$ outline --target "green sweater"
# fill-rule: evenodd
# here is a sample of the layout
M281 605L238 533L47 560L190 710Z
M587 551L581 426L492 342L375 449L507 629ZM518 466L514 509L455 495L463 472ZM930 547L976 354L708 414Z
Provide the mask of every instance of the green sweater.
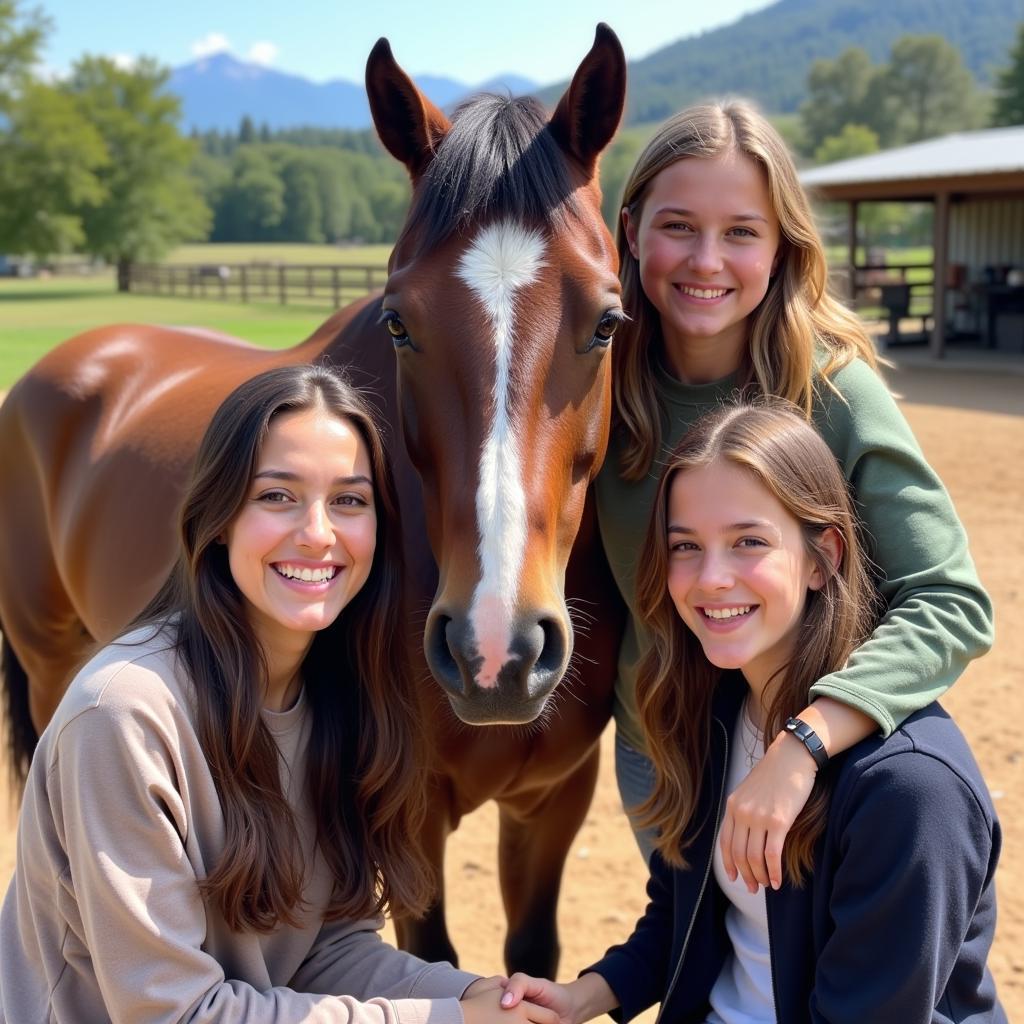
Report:
M884 735L948 689L970 661L992 646L992 606L976 575L964 531L945 488L926 461L910 429L879 375L858 359L831 378L843 399L820 383L813 411L813 423L830 447L851 485L887 610L870 638L855 652L842 670L823 677L811 688L812 697L827 695L859 709L877 721ZM636 612L636 567L658 482L660 459L642 481L626 481L617 474L624 439L613 436L606 461L596 483L597 508L604 549L629 613L619 657L614 713L620 738L641 751L645 746L635 698L636 667L646 643ZM662 371L657 377L665 448L671 450L700 415L729 397L735 386L735 376L700 386L685 385Z

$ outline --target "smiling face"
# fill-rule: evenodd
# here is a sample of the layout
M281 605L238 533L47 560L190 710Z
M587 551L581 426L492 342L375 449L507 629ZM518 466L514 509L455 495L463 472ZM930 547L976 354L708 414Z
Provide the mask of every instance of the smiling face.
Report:
M314 633L330 625L365 583L371 569L376 542L376 515L370 459L362 438L350 422L319 408L279 414L271 421L244 504L225 534L231 574L245 601L251 624L271 663L293 660L307 649Z
M790 659L809 591L822 587L821 575L807 550L800 524L751 472L721 458L707 466L678 472L671 485L668 502L668 590L679 615L700 642L709 661L722 669L740 669L755 692L761 693L774 672Z
M746 351L750 316L766 295L781 241L779 223L772 206L763 172L749 157L733 150L714 158L683 158L665 168L652 180L638 212L622 211L629 249L638 261L643 291L659 313L666 353L673 368L691 366L696 356L712 375L724 376L738 369Z

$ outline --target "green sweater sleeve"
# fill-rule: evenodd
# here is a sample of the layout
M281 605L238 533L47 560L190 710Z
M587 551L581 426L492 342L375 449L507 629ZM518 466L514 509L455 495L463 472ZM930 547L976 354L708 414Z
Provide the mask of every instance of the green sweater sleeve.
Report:
M886 736L908 716L942 695L957 679L969 661L989 650L993 637L992 605L977 577L963 528L945 488L925 459L907 423L880 377L859 359L833 376L841 398L820 384L814 422L839 461L851 486L886 609L872 635L857 649L843 669L820 679L811 689L812 697L827 695L855 707L876 720Z

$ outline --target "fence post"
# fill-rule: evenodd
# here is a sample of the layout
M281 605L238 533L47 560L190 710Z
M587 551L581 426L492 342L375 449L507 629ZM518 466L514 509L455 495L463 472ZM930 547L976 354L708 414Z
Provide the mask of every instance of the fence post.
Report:
M306 273L307 295L311 298L314 294L314 283L313 279L314 269L312 266L307 266Z
M280 304L285 305L287 301L287 293L285 268L283 265L279 265L278 270L278 276L279 296Z
M367 266L365 267L366 287L366 294L372 293L374 289L373 282L373 272L374 268Z
M187 269L187 278L188 294L190 298L194 297L196 272L195 267L189 266Z
M248 302L248 291L247 268L243 263L240 270L241 277L240 281L241 295L241 300L244 304Z
M339 269L336 265L332 267L332 291L333 305L335 309L340 308L340 286Z

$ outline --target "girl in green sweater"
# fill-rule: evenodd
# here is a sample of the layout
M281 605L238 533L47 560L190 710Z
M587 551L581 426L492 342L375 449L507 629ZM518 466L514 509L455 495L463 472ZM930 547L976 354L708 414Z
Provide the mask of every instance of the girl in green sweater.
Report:
M857 318L827 294L825 254L790 154L772 126L745 103L694 107L669 119L644 149L626 185L617 237L624 307L631 318L617 333L614 345L614 415L611 445L596 486L599 521L606 554L630 614L620 651L615 700L617 773L624 806L636 807L649 795L653 774L644 746L635 697L636 666L648 646L637 616L636 567L663 460L697 417L741 387L794 402L824 437L851 485L886 610L873 634L840 670L819 679L811 689L812 703L799 714L806 742L791 732L768 738L764 759L729 799L720 838L726 873L743 878L749 889L782 883L782 843L812 789L819 762L879 730L887 736L905 717L936 699L992 641L992 610L968 553L966 536L943 486L927 462L880 376L872 344ZM638 842L648 858L653 843L650 834L637 829Z

